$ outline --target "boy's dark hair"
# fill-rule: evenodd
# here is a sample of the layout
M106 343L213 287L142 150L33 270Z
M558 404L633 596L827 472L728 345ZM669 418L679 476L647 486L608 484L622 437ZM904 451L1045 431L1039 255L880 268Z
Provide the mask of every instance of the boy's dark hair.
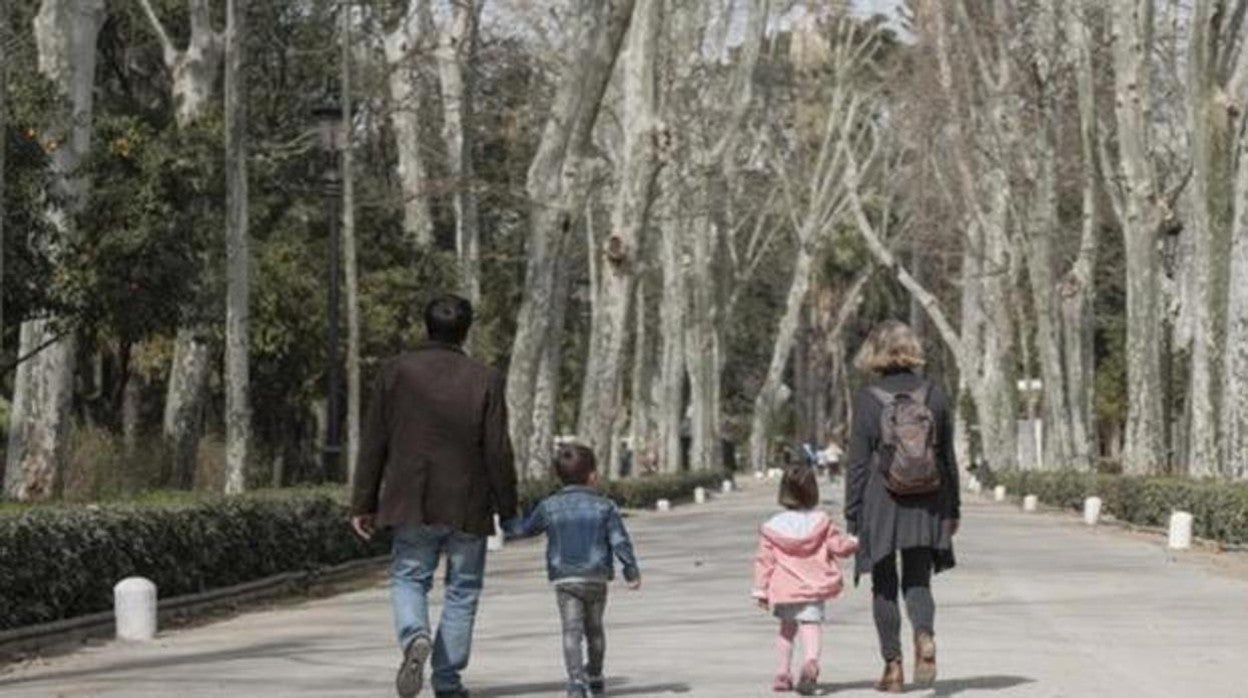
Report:
M567 444L559 448L554 459L554 469L557 476L564 485L582 485L587 484L592 473L596 471L597 467L595 455L589 447L578 444Z
M790 510L804 510L816 508L820 501L818 483L815 469L808 466L798 466L786 469L781 481L779 495L779 504Z
M428 337L434 341L458 345L463 343L473 322L473 308L469 301L459 296L447 294L435 298L426 305L424 316Z

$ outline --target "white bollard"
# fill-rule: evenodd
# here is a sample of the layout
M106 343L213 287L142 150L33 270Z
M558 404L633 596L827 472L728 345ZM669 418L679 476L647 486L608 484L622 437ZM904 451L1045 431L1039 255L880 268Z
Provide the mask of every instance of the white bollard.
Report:
M999 485L994 488L994 500L998 502L1003 502L1006 497L1006 489L1004 485Z
M730 493L734 491L734 485L733 481L729 479L725 479L721 484L721 492L725 494Z
M754 475L755 479L759 480L763 479L765 475L763 471L759 470L754 472Z
M1175 511L1171 516L1169 530L1169 548L1179 550L1191 548L1192 537L1193 515L1187 512Z
M1084 523L1089 526L1094 526L1098 524L1103 504L1101 498L1093 496L1085 499L1084 506Z
M772 468L774 469L769 469L767 475L769 479L780 479L783 475L783 470L778 468Z
M1035 495L1026 495L1023 500L1023 510L1026 512L1035 512L1038 507L1038 497Z
M666 499L659 499L656 503L656 507L657 511L664 512L670 511L671 507L671 502Z
M982 485L976 476L972 476L969 480L967 487L968 491L974 494L979 494L982 490Z
M114 586L116 637L121 640L146 641L153 639L157 628L157 590L155 584L149 580L141 577L127 577Z
M707 494L705 489L701 487L697 487L694 491L694 500L696 504L705 504L707 499Z
M490 551L499 551L504 548L505 538L504 534L501 529L500 517L495 514L494 521L494 525L495 535L489 536L487 540L487 549Z

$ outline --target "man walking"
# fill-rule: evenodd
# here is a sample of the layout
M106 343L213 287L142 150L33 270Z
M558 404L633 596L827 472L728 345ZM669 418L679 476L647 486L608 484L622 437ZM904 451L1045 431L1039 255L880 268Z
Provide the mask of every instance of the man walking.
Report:
M474 318L470 302L452 295L432 300L424 310L428 341L413 351L389 360L382 369L362 431L357 471L353 485L352 524L358 534L369 539L377 528L394 528L391 571L393 614L403 659L395 683L401 698L416 696L423 687L425 664L432 656L432 683L437 698L467 697L460 674L468 665L474 621L482 587L488 536L494 533L494 515L508 521L517 514L516 478L508 432L503 379L496 371L466 356L461 348ZM440 558L447 561L446 589L442 616L435 635L431 634L427 599Z

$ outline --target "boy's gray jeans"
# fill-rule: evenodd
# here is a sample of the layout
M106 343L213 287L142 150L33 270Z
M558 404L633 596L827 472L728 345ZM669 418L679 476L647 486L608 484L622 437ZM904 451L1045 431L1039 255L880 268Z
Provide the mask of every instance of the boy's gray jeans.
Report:
M605 634L603 620L607 597L607 582L569 582L556 584L556 596L562 622L563 646L570 690L585 690L589 682L601 680L605 650Z

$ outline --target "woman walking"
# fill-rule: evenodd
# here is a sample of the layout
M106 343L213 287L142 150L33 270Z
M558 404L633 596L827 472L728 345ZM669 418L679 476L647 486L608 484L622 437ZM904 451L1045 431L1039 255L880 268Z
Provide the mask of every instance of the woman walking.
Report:
M873 612L885 668L876 688L881 692L901 693L904 684L899 593L904 599L915 640L915 684L929 687L936 679L935 606L930 586L932 575L955 566L952 539L958 529L960 506L958 471L953 452L951 406L942 388L917 373L925 363L922 346L914 332L904 323L889 320L873 329L855 361L858 368L873 375L874 383L855 394L847 467L846 516L849 532L861 540L856 559L855 582L865 572L872 577Z

